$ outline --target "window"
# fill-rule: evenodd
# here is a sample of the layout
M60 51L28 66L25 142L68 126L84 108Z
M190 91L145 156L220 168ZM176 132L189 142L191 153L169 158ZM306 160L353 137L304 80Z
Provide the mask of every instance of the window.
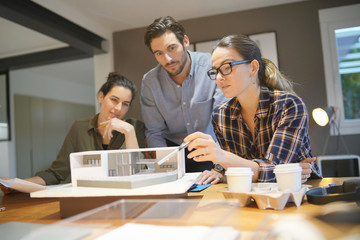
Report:
M319 15L321 34L323 49L324 66L326 83L327 99L328 106L332 106L337 107L336 118L339 125L341 134L360 134L360 14L360 4L327 9L323 9L319 11ZM331 134L335 135L335 129L331 129Z
M340 80L342 91L343 98L344 116L345 120L360 119L360 26L355 27L343 28L335 30L336 43L337 49L337 53L339 69Z

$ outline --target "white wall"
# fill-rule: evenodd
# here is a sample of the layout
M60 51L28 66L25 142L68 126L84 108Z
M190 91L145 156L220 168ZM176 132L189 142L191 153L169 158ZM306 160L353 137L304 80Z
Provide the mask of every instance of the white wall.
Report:
M31 68L10 71L9 77L10 81L10 109L11 131L11 141L4 141L0 142L0 177L16 177L16 157L15 140L14 111L14 95L17 94L44 98L82 104L91 105L95 104L94 86L93 59L89 59L79 60L63 63L54 64Z
M94 75L95 87L94 91L96 93L103 83L105 79L109 72L113 71L114 67L113 40L113 33L111 29L106 27L105 25L95 19L93 15L89 15L89 11L84 11L80 8L74 8L73 5L67 5L65 1L34 0L35 2L67 19L92 32L102 37L108 41L108 53L94 56ZM99 110L99 105L97 105L97 110Z
M88 83L74 82L64 79L62 75L55 76L56 73L44 75L42 73L42 69L48 68L48 66L43 66L41 67L24 69L12 71L10 73L10 92L13 94L18 94L64 101L90 105L94 105L95 97L93 93L94 85L92 67L88 67L88 71L91 71L92 76ZM80 60L73 63L78 65L92 63L92 59L88 59L84 60ZM58 69L63 69L64 72L69 70L63 63L56 64ZM74 79L78 78L83 76L76 72L72 73L66 75L72 75ZM11 102L13 103L13 98Z
M25 73L21 70L15 71L10 73L10 90L11 118L12 138L10 142L0 142L0 177L16 177L16 161L13 117L14 113L13 106L13 95L16 93L34 96L66 101L73 101L79 103L83 103L92 101L92 105L96 103L95 95L100 87L104 82L109 72L113 71L114 67L113 54L113 46L112 31L97 22L79 9L72 8L66 5L64 1L56 1L34 0L39 4L77 24L108 40L108 53L94 56L92 63L88 65L91 69L93 76L92 83L95 84L91 87L82 85L78 83L74 83L62 81L62 74L55 75L46 78L30 72ZM97 111L100 105L97 104Z

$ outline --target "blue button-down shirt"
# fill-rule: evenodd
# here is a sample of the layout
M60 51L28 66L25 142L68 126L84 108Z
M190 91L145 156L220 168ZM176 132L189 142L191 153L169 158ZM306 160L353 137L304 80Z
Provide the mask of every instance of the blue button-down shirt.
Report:
M146 126L146 139L148 147L163 147L167 146L165 139L169 140L180 145L188 134L199 131L212 135L216 140L211 123L211 115L214 107L219 104L227 100L217 86L215 82L209 79L207 72L211 67L211 56L209 53L189 52L191 60L191 69L190 73L181 86L174 82L164 68L160 64L144 75L142 82L141 96L142 116Z

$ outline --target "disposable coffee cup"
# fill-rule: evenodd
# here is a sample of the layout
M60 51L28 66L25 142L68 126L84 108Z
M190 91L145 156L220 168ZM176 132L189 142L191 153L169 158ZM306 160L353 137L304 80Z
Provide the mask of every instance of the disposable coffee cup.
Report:
M243 193L251 192L252 180L253 172L251 168L241 167L230 167L232 168L228 168L225 174L227 178L228 187L230 192L234 192Z
M288 164L280 164L275 166L275 168L274 172L276 176L276 180L280 191L299 191L301 188L301 175L302 169L298 163L290 163Z

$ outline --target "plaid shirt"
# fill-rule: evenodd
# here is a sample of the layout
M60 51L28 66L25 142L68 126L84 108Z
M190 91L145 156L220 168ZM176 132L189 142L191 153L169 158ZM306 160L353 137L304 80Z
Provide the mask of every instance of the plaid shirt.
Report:
M245 159L257 162L259 165L259 182L273 182L276 180L273 171L276 164L295 163L313 157L311 152L309 135L308 134L308 114L305 105L301 99L294 94L287 92L275 90L271 90L265 87L261 87L259 105L254 117L255 127L255 139L254 139L241 114L241 106L236 97L215 108L212 117L212 122L216 136L222 149L229 151ZM315 162L312 165L313 174L319 176L319 169Z

